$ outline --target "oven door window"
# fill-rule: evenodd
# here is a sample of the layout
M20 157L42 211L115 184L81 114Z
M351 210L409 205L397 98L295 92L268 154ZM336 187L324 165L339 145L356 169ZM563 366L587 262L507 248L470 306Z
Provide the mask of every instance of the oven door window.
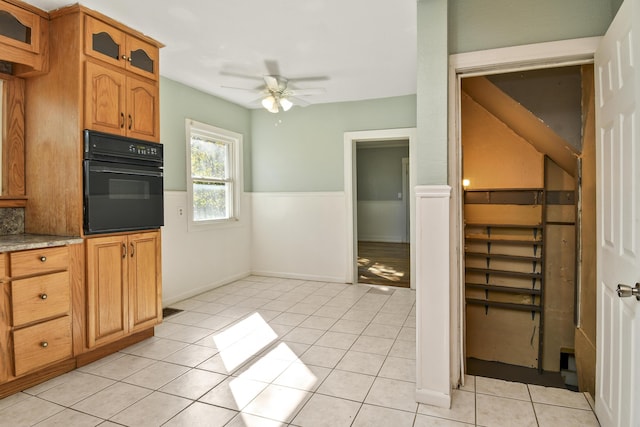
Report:
M162 172L159 168L127 165L119 165L111 163L94 161L87 161L85 165L85 233L94 233L156 228L163 225L163 183Z

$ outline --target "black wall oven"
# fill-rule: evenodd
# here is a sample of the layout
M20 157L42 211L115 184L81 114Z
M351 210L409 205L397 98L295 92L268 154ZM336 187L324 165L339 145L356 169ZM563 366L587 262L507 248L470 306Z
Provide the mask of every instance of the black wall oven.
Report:
M89 130L84 130L84 234L92 234L151 229L157 229L164 224L163 191L163 145Z

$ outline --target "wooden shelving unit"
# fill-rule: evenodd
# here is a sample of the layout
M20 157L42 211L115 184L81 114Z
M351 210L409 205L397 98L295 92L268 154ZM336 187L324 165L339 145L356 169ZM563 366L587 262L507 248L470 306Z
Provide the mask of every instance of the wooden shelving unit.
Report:
M486 315L492 309L532 312L532 321L538 314L539 322L537 331L538 345L538 370L542 370L543 339L544 333L544 234L545 224L544 189L518 189L494 190L465 190L465 204L477 204L539 206L540 214L535 223L467 222L465 226L465 288L467 289L466 304L484 306ZM483 291L484 298L479 297L479 291Z

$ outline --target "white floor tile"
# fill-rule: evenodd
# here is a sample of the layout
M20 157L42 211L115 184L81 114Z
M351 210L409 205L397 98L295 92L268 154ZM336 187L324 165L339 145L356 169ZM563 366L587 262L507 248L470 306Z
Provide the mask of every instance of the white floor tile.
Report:
M243 409L243 412L282 422L288 422L293 418L306 402L311 395L311 393L305 391L277 385L269 385L252 401Z
M163 360L167 362L190 367L194 367L218 353L218 350L209 347L196 345L188 345L188 346L172 354Z
M327 331L321 338L316 341L316 345L347 350L351 347L358 337L358 335L352 334L348 334L339 332Z
M414 383L377 377L364 403L406 411L415 412L418 406L415 397L416 387Z
M420 404L418 408L418 413L421 414L456 421L472 424L475 424L476 413L475 394L470 392L455 390L452 395L452 399L451 408L444 408L428 405Z
M112 421L129 426L144 427L153 427L161 425L176 415L192 403L190 400L158 392L155 392L150 395L137 402L123 411L111 418Z
M476 421L479 426L496 427L508 426L529 427L537 427L537 423L532 404L530 401L526 401L481 394L476 395Z
M464 427L473 426L476 424L468 424L450 420L435 417L419 414L417 414L416 417L415 422L413 427Z
M225 427L285 427L286 424L281 422L264 418L249 414L243 413L239 413L236 417L229 422Z
M315 391L330 373L332 369L311 365L307 365L301 362L294 362L285 369L273 382L274 384L308 391Z
M301 356L300 360L304 363L312 365L330 368L334 368L347 351L344 350L313 345Z
M594 414L591 410L585 410L534 403L534 408L537 418L540 427L553 427L562 425L564 427L599 427L598 421Z
M476 392L480 394L484 394L521 400L530 401L530 395L526 384L482 377L476 377Z
M315 394L302 409L292 422L292 425L303 427L327 427L350 426L356 416L361 404L356 402L323 395Z
M540 403L579 409L592 410L585 396L581 393L577 393L569 390L533 385L528 385L532 401L535 403Z
M230 377L215 387L199 399L199 401L210 404L223 407L234 410L241 410L250 402L262 391L266 388L268 384L250 380L234 377Z
M158 389L187 372L189 369L188 367L160 361L147 367L124 379L124 382L154 390Z
M415 360L388 356L377 376L381 377L400 380L415 383L416 379L416 364Z
M38 397L63 406L69 407L74 404L113 384L113 380L108 379L97 376L76 371L72 371L64 376L66 381L37 395Z
M337 369L371 375L377 375L379 372L385 360L385 356L376 354L366 353L349 350L335 368Z
M415 414L412 412L408 412L365 404L360 410L352 426L353 427L411 427L413 426Z
M171 427L221 427L227 424L227 422L237 415L236 411L218 407L198 402L192 404L162 426Z
M375 376L366 375L352 372L337 370L333 370L328 376L317 390L317 393L328 395L335 397L352 400L360 402L364 401L375 379Z
M37 427L88 427L100 425L105 420L70 409L66 409L36 424Z
M120 383L116 383L73 405L72 409L105 419L108 419L145 397L152 393L152 390L130 384Z
M368 353L378 354L383 355L387 355L391 349L394 342L394 339L383 338L364 336L360 336L351 348L351 350Z
M64 407L36 397L29 396L28 398L21 400L17 403L0 410L0 427L31 426L52 416L64 410Z
M198 369L192 369L181 376L175 379L164 386L159 390L165 393L171 394L190 399L196 400L205 394L228 377L221 374Z

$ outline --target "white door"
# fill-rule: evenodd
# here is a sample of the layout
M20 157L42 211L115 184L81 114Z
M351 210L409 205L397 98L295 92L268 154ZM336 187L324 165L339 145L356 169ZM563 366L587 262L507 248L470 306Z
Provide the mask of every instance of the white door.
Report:
M596 53L596 120L597 142L597 229L598 259L596 403L596 412L602 426L640 426L640 302L633 296L622 298L617 295L618 283L634 287L640 278L640 110L635 106L640 97L640 0L625 0Z

